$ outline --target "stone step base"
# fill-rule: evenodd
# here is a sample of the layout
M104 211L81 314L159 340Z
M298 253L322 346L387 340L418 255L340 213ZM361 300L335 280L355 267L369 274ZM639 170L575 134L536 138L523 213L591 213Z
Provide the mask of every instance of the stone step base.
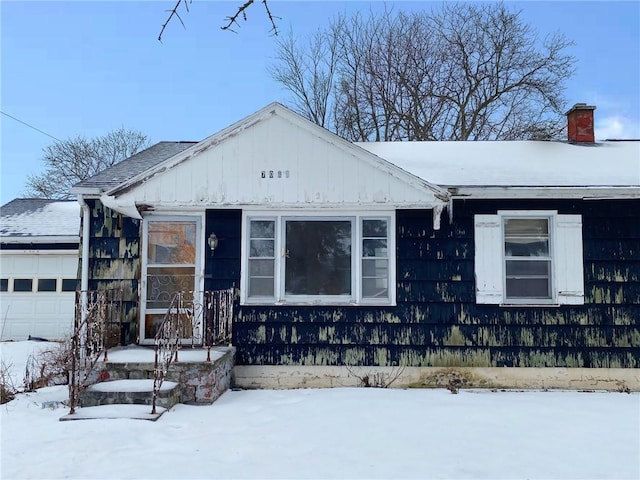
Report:
M81 402L82 407L89 407L118 404L145 405L151 406L153 393L153 380L129 379L119 380L101 382L90 386L81 393ZM162 384L156 400L156 405L169 409L180 402L180 389L178 383L165 380Z

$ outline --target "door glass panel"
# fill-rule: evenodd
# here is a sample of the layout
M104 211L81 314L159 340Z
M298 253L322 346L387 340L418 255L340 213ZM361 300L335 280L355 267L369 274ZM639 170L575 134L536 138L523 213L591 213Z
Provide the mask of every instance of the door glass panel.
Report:
M148 255L147 259L149 264L195 264L196 223L190 222L149 222L148 233Z
M312 296L329 295L351 295L351 259L352 221L314 220L287 220L285 228L286 234L285 293L289 295L308 295Z
M146 281L144 324L144 337L148 339L153 338L175 295L179 292L183 293L183 307L179 313L183 319L184 327L180 333L183 339L191 338L194 334L192 323L193 302L196 294L196 246L198 230L198 222L183 220L169 221L155 220L147 222Z
M175 293L180 292L185 292L185 301L190 301L193 299L194 281L194 271L193 267L149 267L147 270L147 308L168 308Z
M166 314L164 313L147 313L145 316L145 332L146 338L154 338L160 326L161 326ZM191 338L194 334L193 325L192 325L190 316L186 314L180 317L179 328L181 338Z

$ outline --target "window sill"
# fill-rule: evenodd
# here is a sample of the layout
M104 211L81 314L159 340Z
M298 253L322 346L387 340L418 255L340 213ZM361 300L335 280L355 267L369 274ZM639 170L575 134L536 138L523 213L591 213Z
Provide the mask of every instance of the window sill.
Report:
M554 302L547 303L500 303L499 306L508 308L519 307L535 308L554 307L559 307L562 305Z
M383 302L350 302L346 301L342 302L338 301L288 301L246 300L240 302L240 306L260 306L269 307L292 306L321 307L393 307L397 305L389 301Z

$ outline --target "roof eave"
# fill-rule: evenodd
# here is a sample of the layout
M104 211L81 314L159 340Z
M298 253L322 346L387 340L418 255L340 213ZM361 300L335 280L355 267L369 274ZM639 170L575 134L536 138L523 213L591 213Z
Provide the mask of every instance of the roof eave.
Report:
M633 185L625 186L512 186L468 186L440 185L448 190L454 199L467 198L498 199L525 198L556 198L579 199L640 199L640 186Z
M69 192L69 193L73 195L92 196L97 196L99 197L102 193L102 189L98 187L72 187Z
M79 235L71 236L62 236L58 235L42 236L4 236L0 237L0 244L22 244L26 245L39 244L48 244L63 243L67 244L72 243L78 244L80 240Z

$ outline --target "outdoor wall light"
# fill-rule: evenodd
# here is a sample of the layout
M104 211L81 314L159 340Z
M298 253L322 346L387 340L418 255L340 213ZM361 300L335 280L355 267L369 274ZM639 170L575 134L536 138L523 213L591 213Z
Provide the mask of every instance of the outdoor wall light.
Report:
M218 246L219 241L218 238L215 233L212 232L209 236L207 242L212 253L213 254Z

